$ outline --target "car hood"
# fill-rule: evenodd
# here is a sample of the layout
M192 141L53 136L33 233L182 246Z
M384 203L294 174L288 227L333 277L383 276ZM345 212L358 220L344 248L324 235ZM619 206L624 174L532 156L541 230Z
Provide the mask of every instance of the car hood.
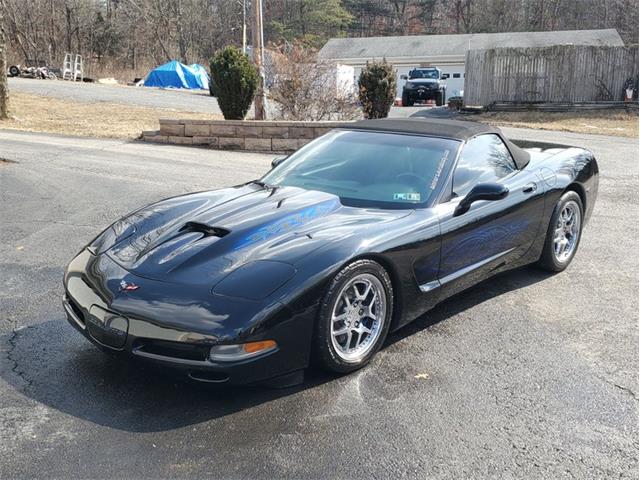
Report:
M123 268L141 277L170 282L195 283L202 281L215 282L242 265L257 260L272 260L295 265L298 260L329 242L357 234L361 235L380 224L393 221L410 214L412 210L384 210L344 207L337 196L327 193L291 187L268 189L251 184L245 186L187 195L166 200L144 208L119 221L94 242L93 248L105 253Z

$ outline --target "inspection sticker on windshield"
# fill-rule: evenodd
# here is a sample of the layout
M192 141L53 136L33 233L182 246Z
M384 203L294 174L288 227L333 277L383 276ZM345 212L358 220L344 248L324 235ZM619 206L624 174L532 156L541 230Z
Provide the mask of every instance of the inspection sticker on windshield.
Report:
M412 192L408 193L394 193L393 195L393 199L395 200L416 201L420 201L421 197L420 193L416 192Z

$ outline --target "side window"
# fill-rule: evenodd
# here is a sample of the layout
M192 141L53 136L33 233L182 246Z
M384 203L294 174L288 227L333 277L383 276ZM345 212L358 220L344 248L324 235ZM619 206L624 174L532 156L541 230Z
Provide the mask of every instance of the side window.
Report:
M461 197L467 194L475 184L483 182L495 182L515 171L516 167L509 151L499 136L492 134L485 134L472 139L464 146L454 173L453 184L453 193L457 196Z

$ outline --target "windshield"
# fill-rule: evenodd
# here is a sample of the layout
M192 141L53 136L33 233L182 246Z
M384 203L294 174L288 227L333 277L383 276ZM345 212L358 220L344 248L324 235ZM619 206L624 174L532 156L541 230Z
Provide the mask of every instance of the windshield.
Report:
M409 78L412 79L424 78L429 79L439 79L438 71L436 70L412 70L409 74Z
M266 184L276 186L292 186L312 190L317 190L337 195L345 205L380 208L412 208L426 205L445 177L460 143L454 140L411 135L358 131L333 131L308 144L268 173L262 180Z

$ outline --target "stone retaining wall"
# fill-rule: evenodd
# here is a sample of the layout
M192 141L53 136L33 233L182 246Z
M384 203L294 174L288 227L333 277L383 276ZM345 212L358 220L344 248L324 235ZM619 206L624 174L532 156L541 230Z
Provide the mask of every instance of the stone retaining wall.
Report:
M141 139L145 141L168 144L203 146L216 149L227 149L266 152L290 152L296 150L313 139L324 134L332 129L348 125L352 122L306 122L284 121L218 120L182 120L160 119L160 131L143 131Z

